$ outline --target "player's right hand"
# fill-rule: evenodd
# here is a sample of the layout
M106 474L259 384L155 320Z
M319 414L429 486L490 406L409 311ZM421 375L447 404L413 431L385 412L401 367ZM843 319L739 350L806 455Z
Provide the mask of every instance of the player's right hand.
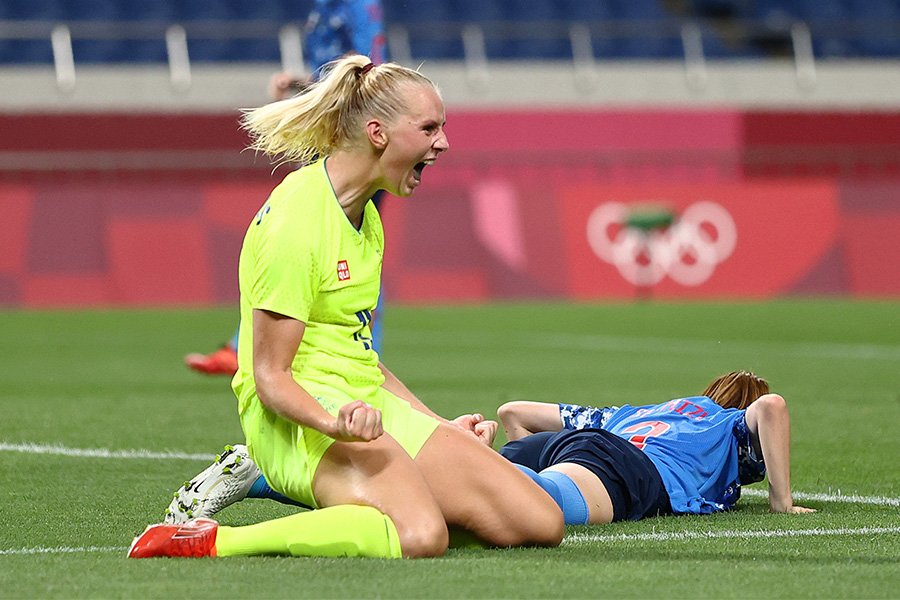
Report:
M335 425L335 433L331 437L339 441L351 442L358 441L372 441L383 435L382 413L367 403L361 400L356 400L340 407Z
M779 509L770 508L770 512L777 513L800 514L813 513L818 511L815 509L807 508L795 505Z

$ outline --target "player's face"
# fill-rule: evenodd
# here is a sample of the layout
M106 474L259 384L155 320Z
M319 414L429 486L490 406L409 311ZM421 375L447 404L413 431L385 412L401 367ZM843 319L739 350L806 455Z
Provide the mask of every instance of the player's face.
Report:
M438 155L449 148L447 137L443 129L446 119L442 101L435 91L425 86L410 86L404 92L407 108L388 129L388 141L381 159L388 190L398 196L409 196L420 183L423 170L437 159Z

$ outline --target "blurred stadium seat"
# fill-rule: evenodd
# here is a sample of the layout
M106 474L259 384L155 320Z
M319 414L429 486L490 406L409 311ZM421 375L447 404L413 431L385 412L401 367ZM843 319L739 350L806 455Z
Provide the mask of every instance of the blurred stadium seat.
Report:
M615 4L616 18L625 23L634 23L638 30L618 41L619 57L639 59L662 58L678 58L684 55L677 28L671 27L674 23L673 15L667 11L660 0L618 0Z
M898 23L900 23L900 3L896 0L847 0L847 4L852 16L861 22L856 40L858 55L869 57L895 57L900 56L900 35L898 35Z
M7 19L18 20L58 20L72 17L72 14L66 11L67 4L59 0L7 0L0 4L3 8L3 17Z
M41 39L8 39L0 36L0 63L19 64L46 63L52 62L52 50L49 38ZM0 20L52 20L57 21L66 17L61 1L54 0L9 0L0 3Z
M616 50L617 42L613 34L612 23L616 17L613 4L609 2L583 2L579 0L559 0L556 4L560 9L563 18L569 23L583 23L589 28L591 35L591 40L594 56L598 58L612 58L617 54Z
M565 31L566 23L571 20L577 20L562 12L561 7L564 3L555 2L551 0L535 0L528 2L509 0L509 7L504 11L509 21L529 28L522 37L509 41L508 48L511 58L522 57L559 60L572 58L571 44L566 37L550 36L560 30ZM550 35L543 36L535 35L543 30Z
M418 60L431 60L438 59L461 60L464 55L462 40L458 35L449 36L446 25L457 21L457 14L449 0L418 0L413 3L402 0L385 0L383 4L385 13L385 22L388 27L403 25L409 29L409 39L411 55Z
M814 53L817 58L842 57L852 56L854 52L846 22L852 19L858 19L859 15L853 14L849 11L845 0L793 0L786 2L782 0L759 0L746 4L741 13L744 18L760 22L762 27L758 41L763 44L777 42L779 38L786 43L790 36L790 30L795 22L802 21L810 27Z
M700 26L705 56L712 58L782 56L793 52L792 26L800 21L809 27L815 58L900 57L900 0L687 0L680 2L661 0L384 0L386 25L407 31L412 60L462 60L466 55L463 32L469 32L470 53L483 34L484 53L488 60L566 60L572 58L571 24L586 26L594 56L603 59L683 59L682 26L689 21ZM205 62L278 61L277 31L282 24L304 22L314 0L210 0L202 2L187 0L6 0L0 4L0 64L52 63L53 56L48 34L51 25L70 24L76 63L153 63L166 62L165 27L176 23L186 26L191 61ZM22 23L44 26L36 28L21 29Z

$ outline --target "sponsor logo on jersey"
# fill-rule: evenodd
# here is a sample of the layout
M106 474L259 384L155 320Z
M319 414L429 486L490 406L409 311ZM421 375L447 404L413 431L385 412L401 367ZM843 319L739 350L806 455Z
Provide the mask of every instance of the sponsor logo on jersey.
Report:
M337 265L337 273L339 281L345 281L350 279L350 273L348 263L346 260L340 260Z

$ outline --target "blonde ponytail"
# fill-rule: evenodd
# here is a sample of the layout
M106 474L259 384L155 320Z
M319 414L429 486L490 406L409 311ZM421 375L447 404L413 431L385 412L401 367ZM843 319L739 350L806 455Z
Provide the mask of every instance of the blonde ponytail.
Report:
M433 83L416 71L389 62L372 68L369 58L359 55L350 55L329 63L323 69L323 77L298 96L246 111L242 119L242 126L251 136L250 148L273 157L280 156L282 161L305 164L320 156L326 156L338 150L347 149L361 142L364 135L364 123L371 118L378 118L389 124L406 109L400 89L406 84L424 85L438 91Z

